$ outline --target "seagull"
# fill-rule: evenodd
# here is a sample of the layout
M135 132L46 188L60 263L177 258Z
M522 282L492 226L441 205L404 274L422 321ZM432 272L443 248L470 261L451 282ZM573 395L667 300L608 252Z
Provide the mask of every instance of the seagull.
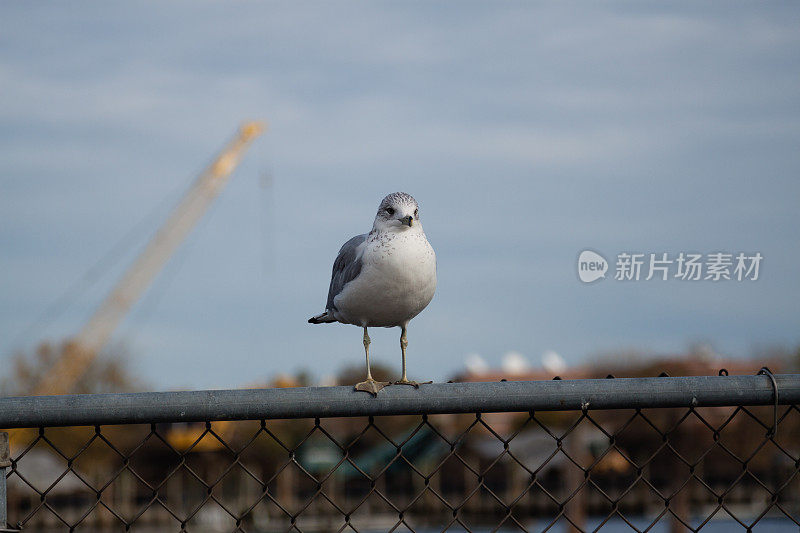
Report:
M368 392L375 396L383 388L391 383L373 380L370 369L368 327L401 327L402 378L394 383L419 387L419 383L408 380L406 370L407 327L410 320L419 314L432 300L437 285L435 252L427 239L420 221L418 203L410 194L397 192L388 195L380 202L371 232L353 237L342 246L334 263L325 311L307 320L313 324L338 322L363 327L363 341L366 357L366 380L355 385L355 390Z

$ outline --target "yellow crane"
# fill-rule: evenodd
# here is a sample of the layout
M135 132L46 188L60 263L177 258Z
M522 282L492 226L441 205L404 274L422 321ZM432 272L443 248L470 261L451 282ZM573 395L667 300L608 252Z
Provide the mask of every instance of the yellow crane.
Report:
M32 391L37 395L68 393L84 373L132 306L140 297L223 188L249 146L266 129L262 122L252 121L243 124L236 135L222 150L211 164L196 180L162 226L78 334L69 340L56 363Z

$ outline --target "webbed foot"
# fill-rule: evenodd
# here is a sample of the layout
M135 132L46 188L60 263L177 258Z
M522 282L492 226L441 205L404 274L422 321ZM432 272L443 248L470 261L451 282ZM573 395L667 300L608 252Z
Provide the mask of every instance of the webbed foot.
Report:
M390 382L383 382L377 381L369 377L368 379L355 385L355 391L362 391L367 392L377 397L378 392L385 387L390 385Z
M421 383L422 384L429 384L433 382L431 381L423 382L419 382L413 381L406 379L400 379L402 380L395 381L394 384L399 385L408 385L413 386L413 387L418 389Z

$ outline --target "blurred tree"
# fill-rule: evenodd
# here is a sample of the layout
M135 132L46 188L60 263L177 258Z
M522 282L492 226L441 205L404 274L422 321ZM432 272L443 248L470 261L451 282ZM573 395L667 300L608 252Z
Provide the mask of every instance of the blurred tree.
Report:
M80 378L70 392L80 394L114 392L126 392L142 389L142 383L132 375L128 367L128 352L124 347L115 346L103 352L92 362L85 374ZM0 380L0 394L7 396L17 396L30 395L45 375L51 371L65 348L65 344L41 343L33 353L18 352L13 355L11 363L11 372Z
M301 369L293 375L281 373L274 376L268 383L268 387L280 388L303 387L313 386L313 381L311 373L305 369Z
M350 365L343 368L338 374L336 380L338 385L353 385L364 380L366 373L364 365ZM374 379L378 381L394 381L400 378L399 372L385 365L378 363L371 363L371 372Z
M310 371L306 369L300 369L296 374L296 379L299 386L304 387L313 386L313 377Z

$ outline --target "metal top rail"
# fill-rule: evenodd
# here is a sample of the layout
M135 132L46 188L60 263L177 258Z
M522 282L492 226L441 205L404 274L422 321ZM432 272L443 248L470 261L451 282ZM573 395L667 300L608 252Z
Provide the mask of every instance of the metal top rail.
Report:
M219 390L19 397L0 398L0 428L184 422L420 414L638 408L772 405L776 403L784 405L800 403L800 374L774 375L775 382L767 375L593 379L514 382L444 383L421 385L419 389L405 386L389 386L375 397L347 386L265 389Z

